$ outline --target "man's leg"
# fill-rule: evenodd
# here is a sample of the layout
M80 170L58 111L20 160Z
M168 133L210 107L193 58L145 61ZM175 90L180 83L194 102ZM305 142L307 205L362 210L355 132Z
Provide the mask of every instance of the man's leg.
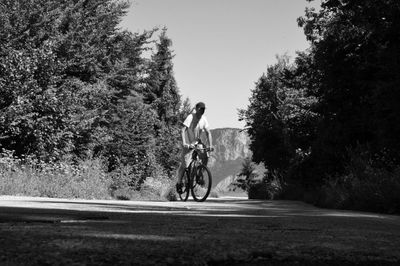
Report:
M177 171L177 183L181 183L182 182L182 178L186 167L184 162L181 162L179 167Z
M191 158L191 150L184 148L182 149L181 158L181 162L179 167L177 171L177 191L180 192L182 188L182 180L185 169L187 168L190 162Z

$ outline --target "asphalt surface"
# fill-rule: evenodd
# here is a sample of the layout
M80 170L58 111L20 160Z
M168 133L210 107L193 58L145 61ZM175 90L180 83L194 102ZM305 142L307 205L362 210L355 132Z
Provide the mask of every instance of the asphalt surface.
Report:
M242 198L230 198L210 199L202 203L192 202L106 201L72 200L0 196L0 265L340 265L400 265L400 217L370 213L319 209L301 202L289 201L252 201Z

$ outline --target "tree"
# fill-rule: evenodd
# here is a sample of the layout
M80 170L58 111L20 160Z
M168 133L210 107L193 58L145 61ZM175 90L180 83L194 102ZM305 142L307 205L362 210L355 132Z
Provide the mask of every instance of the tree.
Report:
M326 172L330 173L344 170L346 159L346 150L361 145L366 145L370 147L372 153L380 153L384 150L389 153L391 157L398 161L400 157L399 149L400 117L400 111L398 103L400 96L398 89L400 84L399 67L400 50L398 33L400 29L400 2L391 0L379 1L375 0L359 1L350 1L324 0L318 13L314 10L308 10L305 17L299 19L299 25L303 27L306 35L312 44L311 52L315 68L320 78L319 88L316 94L319 100L318 111L322 118L321 124L318 128L318 137L314 146L314 153L319 162L323 162L321 166Z
M0 147L14 151L17 156L34 154L41 160L60 160L66 157L75 159L90 156L101 156L107 161L109 172L126 165L132 176L131 184L137 187L160 166L171 176L178 159L178 130L181 102L179 92L173 73L171 42L163 29L158 41L151 40L156 29L135 34L118 29L118 24L128 8L128 1L120 0L42 0L18 0L0 2L0 96ZM155 51L151 59L143 57L143 52L150 49L152 42L156 44Z
M4 148L16 151L16 155L35 154L42 159L60 158L72 152L79 156L87 153L95 139L96 132L102 128L96 128L104 119L103 114L111 107L109 102L117 102L141 89L144 64L140 57L143 46L152 33L134 34L118 31L117 26L128 5L126 1L99 0L61 1L47 0L43 1L29 0L27 1L3 1L0 5L0 91L0 110L1 114L0 127L3 136L0 140L0 145Z
M163 121L169 125L176 124L177 116L181 102L178 88L174 77L172 60L173 56L170 48L173 42L166 36L166 29L164 28L159 37L159 41L156 45L156 51L151 60L147 81L144 102L152 105L152 106L157 112L160 121Z
M304 69L308 69L306 64L307 60L302 60L307 57L303 53L302 57L293 65L289 64L288 56L278 57L278 63L268 68L266 74L263 74L257 83L250 99L250 103L246 110L241 110L239 114L240 118L246 121L246 124L251 141L250 148L253 153L253 158L256 163L263 162L269 170L269 174L278 172L280 175L284 175L293 164L299 150L306 151L310 149L315 132L315 126L318 116L313 110L316 103L317 99L308 93L308 89L304 80Z
M156 125L156 149L157 159L170 176L174 175L175 170L179 162L179 148L178 144L180 139L180 135L179 131L180 125L180 115L181 97L173 73L172 53L171 49L172 41L167 37L165 27L159 37L159 41L156 45L156 50L151 59L147 81L144 94L144 102L150 105L156 111L158 118L158 122Z
M50 154L55 157L70 150L72 140L67 124L69 117L67 103L61 97L63 93L58 90L64 68L59 62L55 51L57 47L56 36L51 36L57 31L54 20L61 13L56 7L54 1L47 1L43 4L32 0L30 1L6 1L1 3L0 8L1 25L0 34L0 110L1 116L0 127L3 137L0 141L0 145L4 148L14 150L17 155L34 153L41 158L47 158Z
M243 162L242 164L242 168L234 185L246 191L249 191L249 189L254 180L258 175L255 172L256 168L253 162L252 161L251 157L246 157Z

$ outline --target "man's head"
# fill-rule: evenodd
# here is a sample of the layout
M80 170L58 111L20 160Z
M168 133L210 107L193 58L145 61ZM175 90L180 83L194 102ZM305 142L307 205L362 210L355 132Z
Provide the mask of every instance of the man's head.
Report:
M196 114L201 117L204 114L205 110L205 104L202 102L198 102L195 106L196 110Z

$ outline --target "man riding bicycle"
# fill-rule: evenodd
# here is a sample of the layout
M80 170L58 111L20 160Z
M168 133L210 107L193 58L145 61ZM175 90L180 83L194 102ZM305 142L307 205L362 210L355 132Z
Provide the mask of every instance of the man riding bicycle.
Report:
M211 133L207 119L204 115L205 109L205 104L202 102L198 102L195 106L196 113L190 113L183 123L183 126L181 130L182 143L181 162L177 172L177 181L176 188L179 194L182 190L182 177L186 167L187 167L190 162L194 143L199 139L202 131L205 131L208 143L210 148L212 148L212 138Z

